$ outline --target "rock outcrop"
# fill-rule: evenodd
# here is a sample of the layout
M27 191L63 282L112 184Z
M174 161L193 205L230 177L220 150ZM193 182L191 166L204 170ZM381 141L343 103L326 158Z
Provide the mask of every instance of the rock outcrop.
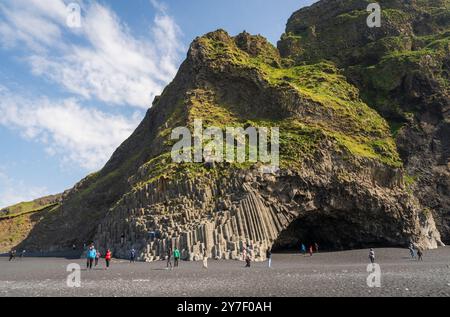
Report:
M324 249L358 248L370 245L391 246L401 246L413 242L420 247L435 248L439 240L432 216L421 211L407 193L399 190L399 174L386 180L382 166L366 167L367 178L350 174L352 167L342 162L333 162L333 157L325 157L310 163L315 171L298 174L289 170L285 170L275 175L265 174L258 169L237 172L225 178L208 177L186 181L160 179L125 196L119 204L111 210L98 229L95 241L99 246L112 249L118 256L127 257L131 248L137 249L141 260L152 261L164 258L168 248L178 247L182 252L182 258L190 260L201 260L205 254L210 258L223 259L243 259L243 255L249 247L255 260L264 260L267 248L287 248L298 245L298 241L309 242L318 241ZM372 182L393 182L386 188ZM319 171L318 164L325 169L322 174L313 174ZM382 179L368 176L379 172Z
M386 29L374 30L361 29L359 24L368 14L359 12L366 1L339 1L325 0L294 14L277 49L262 37L243 33L233 37L221 29L196 39L191 45L187 57L174 80L155 101L144 120L131 137L121 145L101 171L89 176L65 194L60 206L37 224L23 244L40 250L61 249L93 240L101 249L110 248L116 256L127 257L129 249L136 248L140 260L151 261L163 258L169 247L179 247L184 259L195 260L203 257L241 259L249 249L256 260L264 260L267 247L284 248L317 242L326 249L340 249L373 246L405 246L412 242L422 248L434 248L442 243L433 218L437 216L438 224L445 236L447 187L430 185L428 192L433 193L440 205L434 209L411 183L411 171L425 156L427 140L439 130L440 140L434 139L434 155L445 156L449 148L445 138L446 121L439 119L432 133L405 148L400 140L412 133L425 133L423 129L408 128L408 122L417 124L418 115L405 121L401 130L396 132L397 144L388 123L379 113L393 122L383 109L398 104L397 88L388 91L383 104L370 98L369 91L378 76L364 77L363 66L373 71L370 65L387 62L385 49L380 60L365 59L378 42L397 35L399 23L387 23ZM170 154L174 141L170 138L173 128L185 126L192 130L195 119L202 119L205 126L225 127L280 127L280 170L265 174L263 163L174 163ZM433 171L425 180L439 179L448 185L448 176L442 165L427 162ZM402 17L424 31L428 21L437 28L443 27L440 18L433 15L422 23L416 23L412 14ZM437 94L434 102L444 101L448 82L438 80L431 85ZM392 14L396 15L410 1L391 0ZM444 79L448 57L444 55L434 60L443 70ZM417 82L406 75L400 79L405 85ZM348 53L360 48L358 56L349 58ZM442 177L436 178L436 169L441 168ZM394 65L401 65L402 59L390 61ZM434 109L446 109L443 103ZM338 36L347 34L341 42ZM449 1L435 1L440 5Z

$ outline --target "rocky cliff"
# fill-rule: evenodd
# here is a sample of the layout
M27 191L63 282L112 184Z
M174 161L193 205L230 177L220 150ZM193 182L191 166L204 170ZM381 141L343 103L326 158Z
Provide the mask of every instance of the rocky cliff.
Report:
M379 1L382 11L381 28L369 29L366 24L367 15L366 8L371 1L349 0L327 0L321 1L310 7L299 10L289 20L286 31L278 45L283 57L293 58L294 63L311 63L323 59L331 60L342 69L348 80L359 88L363 100L381 114L389 123L397 144L400 156L404 163L410 189L425 207L434 214L444 241L450 244L450 87L449 83L450 65L450 0L391 0Z
M306 243L317 242L326 248L335 249L375 246L401 246L412 242L423 248L435 248L442 242L434 221L435 215L444 236L448 234L445 215L448 192L438 181L448 185L448 166L438 164L448 152L444 115L448 78L448 38L445 32L445 7L449 1L435 1L435 9L419 29L425 31L428 24L443 33L435 38L424 35L421 48L437 54L428 73L420 69L413 73L427 78L433 91L425 91L407 67L397 87L386 87L390 82L381 80L384 90L371 91L384 67L403 67L403 62L416 54L412 46L407 53L401 51L393 53L383 40L402 35L393 33L396 26L408 27L405 23L388 23L387 29L366 29L361 26L365 1L321 1L315 5L293 14L277 49L262 37L243 33L233 38L221 29L198 38L191 45L187 57L174 80L155 101L142 123L131 137L122 144L102 170L86 178L65 195L60 205L37 224L22 245L39 250L60 249L93 240L102 248L111 248L117 256L126 256L130 248L137 249L140 260L159 260L169 246L181 248L185 259L201 259L205 253L212 258L241 258L245 246L253 246L255 259L264 259L267 247L285 248L297 245L300 240ZM265 174L261 163L174 163L169 154L174 143L170 138L172 129L182 125L193 129L194 119L202 119L205 126L226 127L280 127L280 171ZM416 87L421 101L432 103L419 106L436 115L432 131L425 130L424 120L430 116L418 111L411 115L402 109L407 103L401 103L411 90L402 86L408 83ZM432 10L420 1L412 6L409 1L387 1L396 13L407 7L404 19L415 25L417 7ZM430 205L418 185L434 180L426 189L441 205ZM424 167L429 174L419 177L412 171ZM370 57L375 47L380 51L380 58ZM355 50L361 54L354 58L349 57ZM433 137L437 132L441 139Z

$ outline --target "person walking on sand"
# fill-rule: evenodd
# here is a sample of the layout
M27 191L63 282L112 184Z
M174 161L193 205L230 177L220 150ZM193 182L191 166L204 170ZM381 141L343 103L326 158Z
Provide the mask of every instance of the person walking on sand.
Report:
M130 263L135 263L136 253L136 252L134 248L132 248L130 252Z
M315 252L318 253L319 251L319 245L316 241L316 243L314 243L315 248Z
M112 258L112 254L110 250L108 249L105 255L105 262L106 266L105 270L108 270L110 266L110 263Z
M313 248L312 244L309 248L309 253L312 258L313 255Z
M266 257L268 261L268 267L271 268L272 260L272 253L270 248L268 248L266 252Z
M170 266L170 269L173 269L172 264L171 258L172 254L172 252L171 248L169 248L167 249L167 253L166 257L167 261L166 269L169 269Z
M409 247L410 254L412 259L415 259L415 249L413 244L411 243Z
M92 267L97 253L95 247L94 249L94 245L91 245L89 248L88 252L87 250L87 269L92 270Z
M375 253L373 249L371 248L369 252L369 259L372 264L376 263L375 262Z
M180 252L176 246L173 254L174 256L174 267L178 267L179 265L180 256Z
M417 251L418 261L423 261L423 251L419 248Z

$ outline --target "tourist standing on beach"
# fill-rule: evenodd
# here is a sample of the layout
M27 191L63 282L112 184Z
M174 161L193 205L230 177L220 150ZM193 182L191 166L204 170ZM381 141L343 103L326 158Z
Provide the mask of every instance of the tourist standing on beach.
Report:
M99 258L101 257L101 253L98 251L96 252L95 263L95 267L97 267L99 262Z
M177 247L175 247L174 254L174 267L178 267L179 263L180 256L180 252Z
M412 259L415 259L415 249L413 244L411 243L409 247L410 254Z
M171 260L172 254L172 250L173 249L169 248L167 250L167 257L166 255L167 260L167 264L166 269L169 269L169 265L171 270L172 268L172 264Z
M112 257L112 254L110 250L108 249L105 255L105 258L106 270L109 268Z
M320 252L319 251L319 245L316 241L316 243L314 243L316 253Z
M206 251L205 249L203 256L203 267L204 269L208 269L208 256Z
M246 260L246 266L244 267L249 268L251 267L251 259L249 255L247 255L245 262Z
M10 250L9 255L9 261L11 261L15 260L16 255L16 251L14 250Z
M95 248L94 245L91 245L89 248L88 252L87 250L87 269L91 270L97 253Z
M268 260L268 267L271 268L272 260L272 253L270 248L268 248L266 252L266 257Z
M376 263L375 262L375 253L373 249L371 248L369 252L369 259L372 264Z
M312 258L313 255L313 248L312 244L309 248L309 253Z
M419 247L417 251L418 261L423 261L423 253L421 249Z
M135 263L136 253L136 252L134 248L132 248L130 252L130 263Z
M302 242L301 247L301 253L304 255L306 255L306 247Z

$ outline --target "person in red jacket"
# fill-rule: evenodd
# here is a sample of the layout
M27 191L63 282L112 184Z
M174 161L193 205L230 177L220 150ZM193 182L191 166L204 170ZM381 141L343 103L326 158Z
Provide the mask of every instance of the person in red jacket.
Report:
M110 265L111 257L112 259L112 254L110 250L108 249L105 255L106 269L108 269Z
M312 244L309 248L310 257L311 256L313 256L313 248Z

